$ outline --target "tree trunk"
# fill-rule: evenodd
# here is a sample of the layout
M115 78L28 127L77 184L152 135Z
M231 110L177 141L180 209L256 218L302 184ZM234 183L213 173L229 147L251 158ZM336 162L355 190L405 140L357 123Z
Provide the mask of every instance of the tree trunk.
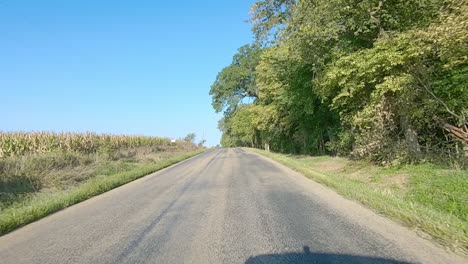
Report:
M407 117L402 115L401 117L400 115L400 123L401 127L404 132L405 140L405 144L412 158L419 159L420 157L421 151L418 140L418 135L410 123Z
M443 123L443 129L450 133L452 137L468 146L468 132L461 128L456 127L447 123Z

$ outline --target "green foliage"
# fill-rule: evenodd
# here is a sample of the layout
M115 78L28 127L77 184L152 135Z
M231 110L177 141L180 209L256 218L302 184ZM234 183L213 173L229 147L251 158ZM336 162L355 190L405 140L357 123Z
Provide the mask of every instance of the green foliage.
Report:
M351 128L358 142L354 153L363 157L368 157L374 160L392 160L399 159L396 155L404 153L404 159L418 158L417 153L411 153L407 130L412 130L419 143L431 147L441 142L440 128L434 122L439 119L462 126L466 118L466 108L468 104L466 43L468 43L468 30L459 28L467 19L466 15L451 14L442 16L441 20L423 29L413 30L377 41L373 48L361 50L339 58L327 67L323 75L317 82L324 97L332 99L332 107L339 111L343 126ZM440 43L450 47L450 52L441 47Z
M195 137L196 139L196 134L194 133L189 133L185 138L184 136L184 141L191 143L194 143Z
M198 143L198 147L203 148L205 143L207 142L205 141L207 140L203 139L199 141L201 142Z
M224 132L221 144L225 147L246 146L254 147L260 145L258 139L261 128L266 128L271 117L268 110L261 106L253 104L238 107L229 117L225 117L220 123L220 129Z
M215 111L227 110L221 124L224 146L270 146L272 150L296 153L332 153L368 159L382 164L444 160L447 153L453 162L463 166L468 165L466 147L442 129L442 124L450 124L465 130L468 114L468 5L466 0L365 0L361 1L343 0L263 0L254 4L251 10L253 29L258 41L268 43L267 47L253 52L245 47L235 57L232 64L221 72L211 90ZM246 97L254 98L252 104L238 108ZM239 74L245 67L249 69L246 74Z
M217 113L224 110L227 112L233 111L245 98L257 98L257 93L255 83L255 69L259 60L261 52L260 46L256 43L251 45L246 45L240 48L237 54L235 54L231 65L225 68L220 72L211 88L210 93L212 97L212 104Z
M254 3L251 7L250 13L252 16L250 20L253 25L252 30L258 40L268 40L272 34L275 38L279 33L279 27L285 23L290 16L290 11L291 7L295 4L296 0L267 0Z
M259 90L259 99L258 104L262 104L274 109L276 114L273 124L276 125L265 132L269 135L271 139L269 143L276 150L298 153L324 153L324 143L330 138L330 130L336 127L332 124L337 121L336 115L330 111L329 107L321 102L321 98L314 92L310 78L313 74L313 69L310 65L304 64L300 57L293 53L288 45L282 45L269 48L263 52L261 61L257 69L257 83Z
M354 136L352 132L348 130L345 130L341 131L335 135L335 139L330 141L326 144L327 148L334 153L339 155L341 156L345 156L349 154L352 151L353 147L354 140Z

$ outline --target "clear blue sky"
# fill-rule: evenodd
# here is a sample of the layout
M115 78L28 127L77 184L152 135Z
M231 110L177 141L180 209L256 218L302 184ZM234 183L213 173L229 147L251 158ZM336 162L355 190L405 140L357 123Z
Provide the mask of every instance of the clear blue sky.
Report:
M219 71L229 64L238 47L251 42L252 36L247 20L250 6L254 1L221 1L217 0L201 1L186 0L178 1L154 1L78 0L74 1L52 0L0 0L0 131L39 131L94 131L100 133L129 134L140 134L181 138L190 132L195 132L200 138L204 133L209 145L217 145L221 136L216 124L221 115L216 115L212 109L209 89Z

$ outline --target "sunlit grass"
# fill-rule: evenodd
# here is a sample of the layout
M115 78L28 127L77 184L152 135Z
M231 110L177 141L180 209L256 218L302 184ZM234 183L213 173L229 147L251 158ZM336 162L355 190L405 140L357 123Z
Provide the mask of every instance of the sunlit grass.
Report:
M193 152L175 155L175 156L139 166L132 166L125 168L121 168L116 171L112 171L112 166L108 167L110 174L90 178L82 183L68 189L58 191L41 193L36 193L21 200L19 200L0 210L0 234L4 234L18 227L29 223L59 210L80 202L142 177L198 154L205 150L199 150Z
M174 143L166 138L141 136L117 135L110 135L90 133L15 132L0 132L0 235L51 213L99 194L204 151L190 142L178 140Z

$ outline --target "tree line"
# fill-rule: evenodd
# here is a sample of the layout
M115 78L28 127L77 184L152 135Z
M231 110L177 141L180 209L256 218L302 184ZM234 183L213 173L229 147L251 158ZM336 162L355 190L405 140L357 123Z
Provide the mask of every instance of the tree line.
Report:
M252 28L256 40L238 49L230 65L221 70L211 88L212 104L215 110L224 114L218 125L223 134L221 144L226 147L244 146L267 148L281 152L308 154L335 154L370 160L381 164L429 161L447 161L465 166L468 152L468 0L263 0L255 3L250 9Z

